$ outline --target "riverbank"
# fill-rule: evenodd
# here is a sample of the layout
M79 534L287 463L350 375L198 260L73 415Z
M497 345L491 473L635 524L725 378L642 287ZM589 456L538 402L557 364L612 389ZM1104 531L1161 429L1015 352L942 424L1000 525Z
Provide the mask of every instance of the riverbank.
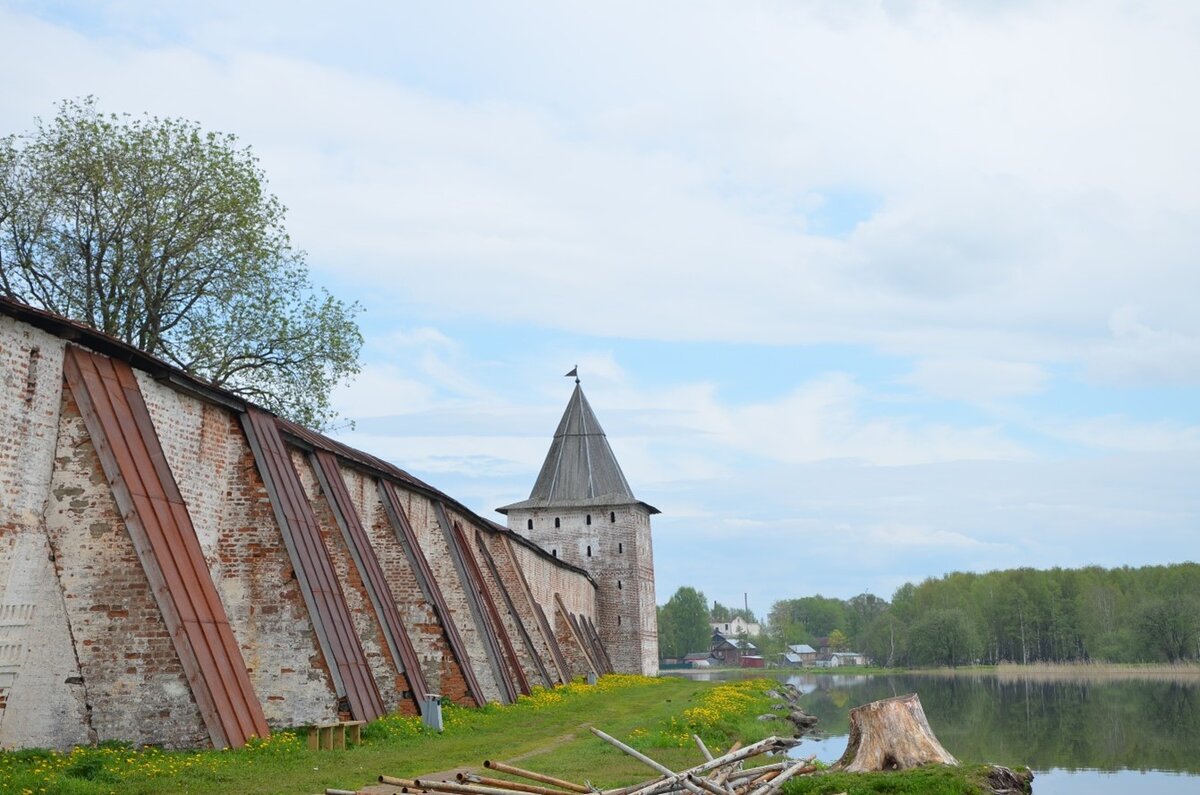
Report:
M645 780L649 772L636 761L593 737L586 727L597 726L674 769L684 769L701 761L691 736L698 733L715 753L727 749L735 739L748 743L773 734L790 735L794 727L785 720L758 720L777 700L766 693L779 686L776 681L756 679L717 683L670 677L607 676L593 686L577 683L552 690L539 690L509 706L492 705L479 709L445 708L445 731L440 734L425 731L416 717L389 716L366 726L362 745L339 751L310 752L296 733L284 731L237 751L167 752L154 749L135 750L114 744L62 753L43 751L0 752L0 791L32 795L143 795L184 792L194 795L253 795L317 793L328 787L354 789L369 786L380 774L408 778L464 767L479 769L484 758L508 761L561 778L612 788ZM788 792L881 792L969 793L971 773L965 768L931 776L925 770L886 774L883 791L870 775L852 779L853 786L830 790L819 784L789 784Z
M1020 681L1025 680L1055 682L1138 680L1194 681L1200 678L1200 663L1123 663L1068 662L1064 663L1001 663L996 665L964 666L949 668L917 669L906 672L920 675L961 676L984 675L997 677L1000 681Z

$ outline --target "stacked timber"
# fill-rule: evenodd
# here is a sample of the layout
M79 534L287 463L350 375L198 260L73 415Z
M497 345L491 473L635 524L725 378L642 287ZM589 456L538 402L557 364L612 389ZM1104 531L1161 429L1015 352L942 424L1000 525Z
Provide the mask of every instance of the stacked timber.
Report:
M654 770L658 775L639 783L615 789L600 789L589 783L572 782L489 760L483 762L485 769L537 783L529 783L461 772L455 781L441 781L424 778L410 779L379 775L378 782L401 788L401 792L416 795L447 793L451 795L675 795L776 795L784 782L798 775L806 775L818 770L813 758L746 767L748 763L765 754L781 752L797 744L797 740L773 736L743 748L738 742L725 754L714 757L699 737L693 737L707 760L686 770L674 771L594 727L593 733ZM329 789L326 795L354 795L359 791Z

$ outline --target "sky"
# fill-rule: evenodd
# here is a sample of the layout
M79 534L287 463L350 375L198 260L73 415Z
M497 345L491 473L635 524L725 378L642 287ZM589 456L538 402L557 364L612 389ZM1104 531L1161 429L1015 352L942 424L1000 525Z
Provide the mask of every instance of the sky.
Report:
M775 600L809 595L890 597L897 586L954 571L1161 564L1200 558L1200 104L1200 3L1095 0L691 2L31 2L0 0L0 134L28 131L65 99L96 95L101 110L191 119L253 147L317 284L363 307L363 373L335 395L345 441L396 463L494 520L493 508L527 497L573 385L563 374L575 366L636 496L663 511L653 520L658 602L688 584L712 599L766 613Z

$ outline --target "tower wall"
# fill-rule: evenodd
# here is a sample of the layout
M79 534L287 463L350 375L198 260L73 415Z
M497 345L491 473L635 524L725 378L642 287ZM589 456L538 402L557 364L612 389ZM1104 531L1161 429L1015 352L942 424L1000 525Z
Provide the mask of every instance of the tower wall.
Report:
M653 675L657 673L658 647L650 513L641 503L632 504L575 508L513 509L508 514L509 528L533 541L563 561L584 568L596 582L596 627L617 672Z

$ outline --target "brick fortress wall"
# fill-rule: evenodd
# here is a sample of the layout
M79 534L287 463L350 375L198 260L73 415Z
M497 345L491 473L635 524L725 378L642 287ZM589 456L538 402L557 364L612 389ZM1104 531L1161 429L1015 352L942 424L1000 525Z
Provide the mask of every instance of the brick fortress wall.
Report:
M0 439L0 747L60 747L111 739L178 747L204 747L211 742L178 653L72 395L63 388L63 338L0 313L0 421L7 431ZM339 706L335 679L318 638L263 479L235 408L193 396L134 367L153 426L168 469L180 493L257 700L272 728L325 722L336 717ZM397 495L450 612L442 618L425 597L380 499L376 473L343 463L340 472L430 689L463 704L473 704L466 682L467 665L488 701L502 698L498 674L515 683L518 669L532 685L560 677L532 603L540 604L561 645L566 641L555 619L555 593L575 613L603 625L589 578L509 541L490 524L427 487L394 480ZM320 540L350 611L353 638L362 647L373 681L389 711L414 712L408 679L394 660L360 575L304 451L293 445L289 457L320 527ZM488 639L499 631L492 617L480 625L469 606L467 587L454 563L434 504L440 500L467 540L464 553L472 556L516 657L494 661ZM453 652L443 620L453 621L470 663ZM492 573L476 544L479 529L500 577Z

